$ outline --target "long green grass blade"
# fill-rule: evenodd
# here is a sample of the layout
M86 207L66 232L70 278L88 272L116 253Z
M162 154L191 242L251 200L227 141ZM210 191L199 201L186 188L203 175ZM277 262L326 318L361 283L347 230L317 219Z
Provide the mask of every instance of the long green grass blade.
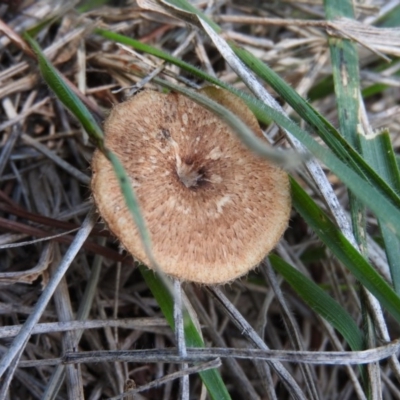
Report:
M336 98L338 106L337 108L341 132L347 141L353 148L358 149L359 145L357 138L358 113L359 105L359 83L358 58L356 50L352 42L344 39L331 38L329 41L330 45Z
M356 151L360 152L360 147L359 138L357 134L357 128L359 124L359 117L360 101L359 96L360 90L358 53L353 42L347 39L329 37L328 40L330 50L335 94L341 134L346 140ZM354 235L361 251L364 255L367 253L366 216L366 208L350 190L349 194L350 212ZM354 14L351 2L344 0L335 1L325 0L325 5L326 17L330 20L340 17L354 18Z
M274 269L282 275L283 277L303 300L306 303L318 314L330 323L333 327L339 331L349 345L351 349L355 351L364 349L364 340L363 335L351 316L347 312L344 308L315 283L279 257L275 255L270 255L269 258Z
M101 148L112 164L126 202L134 220L137 225L144 243L149 249L150 243L149 235L145 225L145 222L140 212L140 208L128 177L122 165L117 157L110 151L103 146L103 133L101 128L97 124L93 117L81 101L65 82L54 67L48 61L35 41L27 35L24 36L31 46L38 58L39 66L44 79L49 86L63 103L80 122L90 136L98 145ZM200 373L205 385L210 391L210 396L214 399L229 400L230 396L217 370L211 370ZM157 300L160 299L160 305L168 320L173 313L173 302L168 288L157 279L157 283L153 283L152 290L156 288ZM188 345L199 347L204 345L198 332L193 330L194 324L189 320L187 334ZM153 275L154 277L154 272L148 271L147 277Z
M327 216L315 203L311 198L301 187L295 180L291 179L291 184L293 196L293 204L295 208L317 235L329 248L332 252L351 272L380 302L385 309L400 323L400 298L379 274L349 242Z

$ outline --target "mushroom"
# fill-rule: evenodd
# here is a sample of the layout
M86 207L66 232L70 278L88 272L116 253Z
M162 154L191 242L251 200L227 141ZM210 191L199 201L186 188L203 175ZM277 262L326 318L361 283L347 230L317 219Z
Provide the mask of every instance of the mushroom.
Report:
M153 255L164 272L177 279L205 284L223 284L242 276L257 265L273 248L279 240L287 226L291 205L288 176L285 172L270 162L256 155L243 145L229 126L213 113L181 94L173 93L164 94L153 90L144 90L127 101L115 106L105 123L105 145L118 156L130 179L151 237ZM150 266L137 229L128 209L111 165L102 153L96 150L92 163L93 176L91 185L95 202L103 219L125 248L138 260ZM262 137L262 132L255 117L240 98L225 90L210 87L202 90L203 93L232 111L250 127L258 137Z

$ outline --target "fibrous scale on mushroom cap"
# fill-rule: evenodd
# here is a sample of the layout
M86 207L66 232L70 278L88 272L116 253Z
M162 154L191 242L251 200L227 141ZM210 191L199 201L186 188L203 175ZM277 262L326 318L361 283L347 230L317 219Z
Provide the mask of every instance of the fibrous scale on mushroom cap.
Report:
M290 192L287 174L274 165L254 154L243 145L229 126L211 112L184 96L176 93L164 94L146 89L127 101L115 106L105 124L105 145L118 156L130 178L151 236L153 255L165 273L182 280L208 284L219 284L228 282L245 274L260 262L267 253L274 247L286 228L290 211ZM92 163L93 172L92 185L93 196L100 213L111 230L133 256L144 263L149 264L139 235L120 189L111 164L100 151L96 151ZM234 112L261 138L262 133L254 116L240 99L224 90L213 88L208 88L202 92Z

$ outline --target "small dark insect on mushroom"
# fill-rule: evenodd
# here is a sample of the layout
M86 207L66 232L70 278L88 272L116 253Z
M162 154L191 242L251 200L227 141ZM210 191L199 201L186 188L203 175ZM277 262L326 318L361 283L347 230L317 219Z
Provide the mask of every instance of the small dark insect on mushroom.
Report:
M176 93L164 94L146 89L129 100L114 107L105 123L106 145L118 156L130 178L151 236L153 255L165 273L181 280L209 284L220 284L229 282L245 274L259 263L277 243L287 226L291 205L289 184L287 174L276 166L254 154L243 145L229 126L211 112L184 96ZM95 151L92 163L93 172L92 187L94 199L101 215L110 229L134 257L144 263L149 264L137 230L127 207L111 165L100 151ZM258 137L263 137L255 117L241 100L227 91L210 87L203 89L203 93L232 111L248 125Z

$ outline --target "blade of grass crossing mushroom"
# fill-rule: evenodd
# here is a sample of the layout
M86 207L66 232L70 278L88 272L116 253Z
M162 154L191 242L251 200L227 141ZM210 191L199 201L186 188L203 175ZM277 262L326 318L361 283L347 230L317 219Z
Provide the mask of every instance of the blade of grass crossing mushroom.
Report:
M165 288L163 283L157 274L143 266L140 266L140 270L147 284L160 307L166 319L173 330L175 329L174 320L174 302L172 297ZM226 388L218 371L214 369L202 372L201 371L200 375L212 399L217 400L230 399L230 396ZM192 320L185 318L184 321L184 327L185 339L187 347L204 347L204 342L200 334L197 330Z
M252 151L257 154L270 160L276 164L286 168L291 168L299 165L301 161L306 157L293 151L280 151L275 149L269 145L263 140L256 137L252 130L239 118L232 112L209 97L200 93L158 78L154 78L153 81L171 90L183 93L183 94L200 104L204 107L213 112L226 122L234 131L242 142Z
M118 158L114 153L107 149L105 149L105 154L112 164L120 185L121 190L123 194L127 205L131 213L140 233L141 239L143 243L148 257L151 262L156 268L157 270L161 271L159 267L157 267L157 263L152 254L151 249L151 243L149 234L147 230L145 222L141 214L140 209L138 202L131 185L130 180L123 166Z
M303 119L310 125L327 145L334 151L337 156L343 158L355 168L360 171L363 171L358 166L358 162L361 157L353 151L348 143L341 137L340 133L305 100L281 78L264 63L246 50L231 44L234 51L243 62L255 73L262 79L268 83L298 114Z
M400 198L381 178L350 145L330 123L322 116L289 85L265 64L247 51L238 47L231 41L229 44L236 55L254 72L261 78L271 85L276 92L280 94L291 107L298 112L299 116L314 128L316 132L344 163L349 165L356 172L361 176L369 180L372 185L376 186L395 202L400 209ZM225 44L219 38L215 33L221 31L220 27L214 24L206 25L208 20L205 15L198 10L195 11L200 23L209 35L228 51ZM250 97L242 97L242 94L237 93L245 101L260 121L265 123L262 118L262 113L263 103L256 99L254 100ZM168 3L174 5L174 7L183 9L186 13L193 12L193 6L184 0L169 0ZM193 67L182 62L179 66L196 75L200 71ZM215 78L206 78L204 72L199 76L219 86L220 82L215 82ZM248 82L254 82L255 78L247 73L248 78ZM166 54L162 52L154 55L163 58ZM174 63L176 60L171 57L166 60ZM186 19L187 23L193 23L193 20ZM173 9L169 7L169 12L173 15ZM307 146L302 140L296 137L302 144ZM159 4L167 3L166 1L158 1ZM232 91L232 87L226 86L225 88ZM232 59L232 54L226 54ZM267 107L272 105L267 102ZM147 51L143 47L142 51ZM238 60L233 60L236 64Z
M121 191L124 195L127 205L138 228L148 256L157 269L157 263L152 255L150 237L146 228L145 222L140 212L139 206L128 177L122 165L116 156L110 151L104 148L103 139L104 136L102 131L91 114L80 100L64 81L53 66L48 61L41 51L40 47L29 35L25 34L25 38L31 46L38 58L40 70L46 82L62 102L71 112L77 118L91 138L104 153L113 166L116 175L120 184Z
M269 258L274 269L282 275L283 277L303 300L318 314L329 322L335 329L339 331L353 351L364 349L364 341L363 334L357 326L353 319L342 306L338 303L322 289L316 284L296 269L284 261L279 257L275 255L270 255Z
M144 221L140 213L139 207L125 170L117 157L107 149L103 149L103 132L87 109L83 104L65 83L54 67L47 61L36 42L26 34L25 38L32 47L38 58L40 68L46 82L62 102L75 116L81 123L89 135L103 150L113 166L119 181L128 206L141 234L142 239L149 252L151 251L149 237ZM213 399L231 399L218 372L216 371L204 371L201 375ZM159 303L164 311L173 313L173 304L171 294L171 286L162 275L160 279L164 281L162 285L158 279L158 287L156 299L162 301L171 299L165 303ZM195 347L200 347L204 346L200 336L193 326L185 332L188 338L188 345ZM154 258L150 255L150 259ZM151 274L155 273L147 271Z
M400 298L372 266L368 262L349 242L335 225L328 217L316 204L294 179L291 179L291 185L293 196L293 205L302 217L318 236L329 248L332 252L351 272L380 302L395 319L400 323Z

